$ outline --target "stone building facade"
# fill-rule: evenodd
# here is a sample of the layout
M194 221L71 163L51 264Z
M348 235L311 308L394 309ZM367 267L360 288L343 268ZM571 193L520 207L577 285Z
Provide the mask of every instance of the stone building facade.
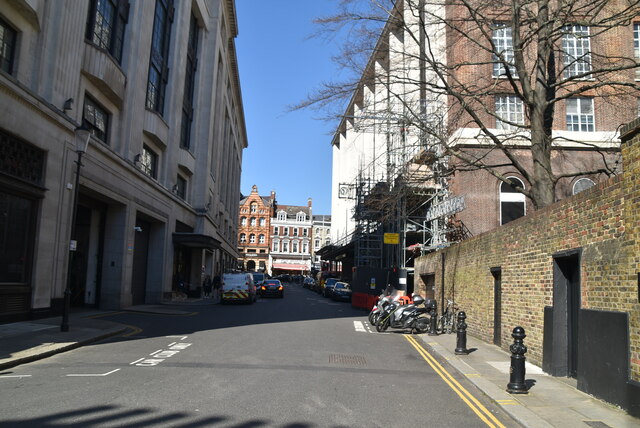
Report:
M550 375L575 378L579 389L626 409L636 417L640 414L640 119L622 129L622 153L624 173L520 219L446 249L417 258L415 266L416 292L434 295L441 309L446 299L452 299L467 315L468 333L507 350L512 341L510 334L517 325L523 327L526 333L527 359L539 365Z
M243 150L247 141L234 42L237 32L234 0L164 0L56 1L34 0L0 2L0 200L2 244L0 262L0 318L5 319L52 314L60 307L68 280L73 304L115 309L142 303L155 303L172 296L180 284L193 291L201 284L204 275L235 265L240 174ZM74 146L74 130L84 124L92 133L80 172L78 189L75 185L77 155ZM71 236L74 192L78 190L75 235ZM73 263L69 266L71 240L75 242Z
M331 240L331 215L313 215L312 248L312 268L319 271L322 270L322 265L321 256L315 253L325 246L330 244Z
M272 191L270 196L266 197L259 195L257 186L253 185L250 195L240 200L239 217L238 238L239 266L242 270L266 272L269 260L270 238L270 227L276 201L275 198L275 192Z

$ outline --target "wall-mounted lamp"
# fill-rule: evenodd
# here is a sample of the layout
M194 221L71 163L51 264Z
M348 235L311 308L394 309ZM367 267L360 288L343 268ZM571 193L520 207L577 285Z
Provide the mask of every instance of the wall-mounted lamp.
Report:
M63 112L66 114L67 111L72 110L73 106L73 102L74 102L73 98L70 98L66 100L63 105Z
M138 226L135 226L134 229L135 232L141 232L143 231L142 227Z

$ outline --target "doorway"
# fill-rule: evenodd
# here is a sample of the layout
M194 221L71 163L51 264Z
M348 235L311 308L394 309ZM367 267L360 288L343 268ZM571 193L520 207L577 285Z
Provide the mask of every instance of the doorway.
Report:
M494 313L493 324L494 328L493 335L493 343L498 346L501 346L501 294L502 296L501 287L501 268L499 267L489 269L494 279Z
M579 316L581 303L580 296L580 251L577 250L554 255L553 278L554 289L553 300L553 355L552 370L554 375L576 378L578 369L578 350Z
M132 296L132 305L138 305L146 303L146 293L147 279L149 246L151 223L145 221L140 218L136 219L133 262L131 290Z

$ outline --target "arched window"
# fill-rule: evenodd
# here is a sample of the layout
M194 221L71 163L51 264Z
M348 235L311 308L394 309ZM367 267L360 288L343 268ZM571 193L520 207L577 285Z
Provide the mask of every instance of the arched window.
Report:
M579 178L574 184L572 190L572 194L574 195L595 185L594 181L590 179L586 178Z
M264 227L266 224L266 219L264 218L260 218L259 223L260 227Z
M240 236L240 241L241 243L245 243L246 241L246 234L242 233Z
M319 249L320 245L320 240L318 239L316 239L314 244L314 248L317 249Z
M252 217L250 220L250 226L256 226L256 218Z
M273 242L272 251L274 252L278 252L279 250L279 242L278 240L274 240Z
M306 242L304 242L302 246L302 252L305 254L309 253L308 252L308 243Z
M254 235L256 234L250 234L249 242L251 243L255 243L256 236Z
M256 213L257 211L257 204L256 202L252 202L250 205L250 212L252 213Z
M241 220L241 226L246 226L247 224L247 219L246 217L242 217Z
M503 182L500 187L500 220L502 225L521 217L525 215L525 196L514 188L519 187L524 189L524 183L519 179L515 177L507 177L511 184Z
M260 244L264 244L265 242L265 236L264 234L260 234L259 237L259 242Z
M298 243L297 241L293 241L292 244L292 253L298 253Z

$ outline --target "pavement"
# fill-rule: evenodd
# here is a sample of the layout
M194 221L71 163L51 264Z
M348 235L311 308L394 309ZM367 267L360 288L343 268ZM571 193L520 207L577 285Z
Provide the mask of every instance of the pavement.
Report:
M576 389L575 383L568 379L549 376L543 373L541 369L527 362L525 379L530 388L527 394L510 394L505 390L509 379L510 354L498 347L467 336L467 349L474 351L467 355L455 355L456 334L430 336L425 334L413 336L420 339L431 354L445 360L461 375L465 377L487 396L524 427L539 428L555 427L566 428L640 428L640 419L629 416L625 411L586 394ZM71 312L69 322L70 328L68 332L60 332L60 317L0 325L0 377L9 368L93 343L112 336L133 333L133 327L99 319L114 312L102 311ZM126 308L119 312L128 311L167 314L189 314L199 305L210 305L213 301L206 299L188 299L180 302L172 301L171 306L159 305L143 305Z

